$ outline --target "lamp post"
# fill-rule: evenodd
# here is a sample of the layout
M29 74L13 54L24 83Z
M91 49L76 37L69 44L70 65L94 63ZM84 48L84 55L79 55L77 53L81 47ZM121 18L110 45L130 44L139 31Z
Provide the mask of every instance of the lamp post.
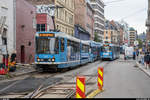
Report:
M65 8L57 5L55 6L56 5L51 5L50 10L50 15L52 18L54 27L54 31L56 31L55 16L55 10L58 10L58 8Z

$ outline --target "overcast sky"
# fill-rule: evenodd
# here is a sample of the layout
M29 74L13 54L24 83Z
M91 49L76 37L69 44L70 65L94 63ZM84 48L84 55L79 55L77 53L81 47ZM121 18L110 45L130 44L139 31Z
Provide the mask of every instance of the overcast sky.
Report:
M105 7L105 15L106 19L110 20L114 19L113 20L117 21L122 20L122 19L128 23L130 27L134 27L138 32L138 34L142 33L143 31L146 32L145 22L147 17L148 1L149 0L103 0L106 6ZM119 1L121 2L116 2L110 3L108 3L112 1Z

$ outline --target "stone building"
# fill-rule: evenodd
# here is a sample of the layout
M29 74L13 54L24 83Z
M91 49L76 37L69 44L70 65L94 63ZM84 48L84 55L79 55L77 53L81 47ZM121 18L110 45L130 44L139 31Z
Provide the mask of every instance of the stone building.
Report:
M75 17L75 37L79 38L83 40L93 40L94 38L94 11L90 4L85 0L75 0L75 13L74 11Z
M130 43L129 42L129 26L125 21L121 20L119 23L123 26L123 44L127 45L127 47Z
M95 21L94 22L94 32L98 34L98 37L100 41L103 41L104 33L104 2L101 0L89 0L91 5L92 5L92 9L93 8L95 12L94 17Z
M133 28L131 27L129 30L129 36L130 46L134 46L134 41L136 41L137 33L137 31Z
M16 0L16 44L17 58L17 62L22 63L33 63L34 61L34 55L35 53L34 54L35 48L35 41L34 41L36 30L35 20L36 14L36 8L32 5L24 0Z
M64 32L68 34L73 36L74 34L74 0L25 0L31 3L36 6L37 5L47 5L54 4L56 7L56 5L61 7L65 7L64 8L60 8L56 9L55 16L55 20L56 28L62 32Z
M8 51L9 57L15 51L16 51L17 57L17 62L20 63L30 63L34 62L34 46L35 48L34 41L34 37L36 30L36 28L34 23L35 17L35 13L36 9L35 7L24 0L1 0L0 3L0 30L1 36L0 40L2 41L0 45L2 45L3 47L2 46L3 50L5 45L6 47L6 51Z
M147 17L146 24L147 29L146 34L147 39L146 40L146 45L148 50L150 51L150 0L148 0L148 9L147 14L148 12L147 16L148 15Z
M104 42L107 43L111 43L119 45L123 45L123 41L124 35L123 37L124 33L124 29L122 25L118 22L111 20L113 21L106 20L105 22L104 37Z
M104 36L103 42L106 43L111 43L112 41L112 36L113 32L112 34L113 30L113 27L108 19L107 21L106 19L105 23Z
M36 13L36 23L37 25L36 30L37 32L44 31L49 31L54 29L54 27L52 19L50 15L46 13Z
M0 0L0 63L2 60L2 51L4 50L1 50L5 48L4 52L5 51L7 51L3 53L5 54L8 53L10 55L16 48L16 17L15 19L16 15L15 13L16 11L16 1L14 0Z

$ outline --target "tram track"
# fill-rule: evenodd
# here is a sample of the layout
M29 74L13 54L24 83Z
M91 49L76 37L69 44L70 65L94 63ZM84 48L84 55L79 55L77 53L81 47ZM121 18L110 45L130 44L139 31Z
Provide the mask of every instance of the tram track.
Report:
M50 95L56 94L59 95L65 94L66 96L63 97L66 98L74 98L75 96L76 83L74 82L64 82L71 79L76 78L77 75L86 76L84 77L88 78L86 81L86 85L90 85L97 84L89 81L94 77L97 77L97 74L91 75L84 75L80 74L84 72L83 71L81 72L76 73L78 74L71 75L65 75L65 77L71 77L66 79L67 80L64 80L61 82L51 86L49 86L40 90L37 91L39 92L36 92L33 94L32 95L30 98L38 98L42 97L43 99L43 95L47 94ZM106 63L103 67L107 66L107 64L108 66L110 62L106 62ZM102 63L104 62L100 62L100 63L98 61L98 64ZM46 91L51 90L51 93L50 91L48 92ZM60 92L55 92L58 91ZM64 92L65 91L67 92Z
M103 61L105 62L99 61L95 61L97 62L92 63L79 67L78 67L74 69L63 72L61 72L53 73L49 75L45 75L41 76L41 73L35 73L28 76L29 77L37 77L38 74L40 76L46 78L56 77L56 78L60 76L63 76L63 79L60 81L53 84L49 85L45 87L44 86L43 84L47 83L46 82L46 80L39 85L35 90L31 92L25 91L21 93L10 93L5 95L21 95L16 98L44 98L45 95L49 95L51 97L53 95L57 95L58 97L63 95L62 99L63 98L74 98L75 96L76 82L74 81L77 75L85 76L87 80L86 81L86 85L91 86L89 85L97 84L89 81L92 80L93 77L97 77L97 73L93 74L88 74L86 75L82 73L84 73L91 68L92 69L91 65L92 66L102 64L104 68L112 62ZM74 80L69 82L68 81L68 80ZM95 71L97 69L96 67Z

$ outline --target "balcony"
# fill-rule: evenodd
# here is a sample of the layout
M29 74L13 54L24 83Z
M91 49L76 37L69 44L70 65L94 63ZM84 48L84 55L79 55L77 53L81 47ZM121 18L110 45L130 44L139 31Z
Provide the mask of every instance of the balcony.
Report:
M146 22L146 26L150 26L150 20L147 19Z

